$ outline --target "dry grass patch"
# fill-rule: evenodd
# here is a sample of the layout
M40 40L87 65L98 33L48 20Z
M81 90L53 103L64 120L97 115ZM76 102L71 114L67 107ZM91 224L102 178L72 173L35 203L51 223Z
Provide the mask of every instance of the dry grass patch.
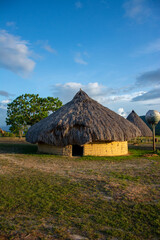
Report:
M112 197L116 200L120 200L118 201L125 200L132 201L141 202L145 203L154 201L155 197L157 197L158 199L159 190L156 195L153 196L153 191L152 193L153 187L154 186L147 186L142 184L128 183L124 185L116 182L110 182L109 185L106 186L105 189L112 192Z

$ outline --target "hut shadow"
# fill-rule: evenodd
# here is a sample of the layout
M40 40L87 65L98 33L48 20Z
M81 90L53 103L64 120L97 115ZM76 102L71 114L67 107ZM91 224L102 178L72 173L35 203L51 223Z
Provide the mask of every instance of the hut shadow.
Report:
M1 141L0 146L0 154L28 154L35 155L39 154L38 152L38 148L37 144L31 145L33 144L23 143L2 143Z
M1 141L0 146L0 154L18 154L35 155L52 155L50 154L42 153L38 152L38 144L30 144L26 142L27 143L2 143ZM139 144L133 145L135 144L129 144L128 146L130 151L130 149L141 150L152 151L153 149L152 144ZM159 151L160 151L160 143L156 144L156 150ZM78 157L82 156L81 155L81 153L80 153ZM76 150L77 152L77 149Z

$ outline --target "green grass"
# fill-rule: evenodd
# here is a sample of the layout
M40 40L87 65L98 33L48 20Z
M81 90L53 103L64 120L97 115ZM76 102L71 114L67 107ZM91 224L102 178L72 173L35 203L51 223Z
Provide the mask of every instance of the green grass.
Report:
M91 182L75 183L66 178L56 177L46 174L39 174L35 172L28 173L27 175L12 177L14 176L1 177L0 208L0 212L6 216L1 215L1 225L0 229L3 234L10 235L14 235L15 229L22 229L26 234L30 232L33 226L28 221L24 221L24 217L35 222L39 221L39 226L43 234L49 234L50 232L57 237L61 237L54 229L50 230L43 226L43 221L48 222L49 225L57 226L63 226L63 228L68 229L72 226L76 230L73 230L91 239L101 239L101 235L107 237L112 236L124 239L149 239L154 236L158 236L160 227L159 210L160 205L152 203L147 205L142 203L130 203L124 200L120 202L112 201L107 202L93 195L96 193L94 184ZM67 238L67 232L65 232L63 237Z
M13 146L1 143L0 147L2 154L0 154L0 187L0 239L24 239L28 236L32 239L73 239L74 234L79 235L88 239L123 239L125 240L160 239L160 210L159 187L160 181L159 176L159 170L160 156L144 156L152 153L150 150L130 149L130 155L122 157L96 157L68 158L57 156L36 154L36 146L16 144Z
M135 181L137 181L141 178L138 176L134 177L136 176L131 176L127 174L120 173L114 172L112 172L111 175L116 178L126 180Z

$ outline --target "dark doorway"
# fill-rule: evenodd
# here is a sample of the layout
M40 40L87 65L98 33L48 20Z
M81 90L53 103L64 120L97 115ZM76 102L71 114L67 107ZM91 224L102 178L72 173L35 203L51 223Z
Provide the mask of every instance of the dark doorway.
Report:
M72 145L72 156L83 156L83 146L76 145Z

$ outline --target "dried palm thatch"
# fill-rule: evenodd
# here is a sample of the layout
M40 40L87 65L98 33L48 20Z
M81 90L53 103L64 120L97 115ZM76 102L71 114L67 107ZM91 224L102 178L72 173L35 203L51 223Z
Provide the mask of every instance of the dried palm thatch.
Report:
M73 144L82 145L88 143L94 142L115 141L125 141L138 136L142 136L140 130L134 125L119 115L90 98L84 91L80 90L71 101L66 104L46 118L37 123L30 128L27 133L26 138L27 142L35 143L40 142L57 146L75 145Z
M142 134L142 136L147 137L152 136L152 131L150 129L140 117L136 114L134 110L132 110L132 112L128 115L127 120L128 120L133 123L133 124L139 128Z

